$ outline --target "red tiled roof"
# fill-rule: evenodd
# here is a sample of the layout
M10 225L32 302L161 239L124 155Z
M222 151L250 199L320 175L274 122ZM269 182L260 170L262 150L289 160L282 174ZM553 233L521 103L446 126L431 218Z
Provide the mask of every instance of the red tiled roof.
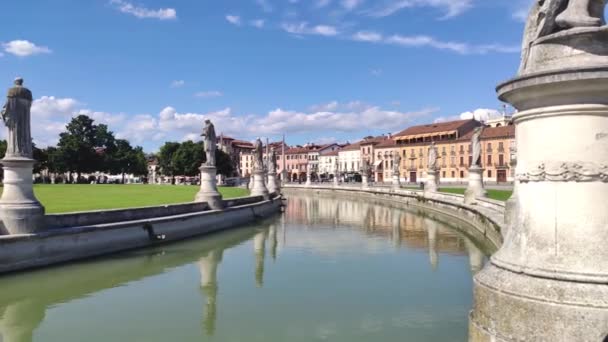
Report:
M358 142L346 146L339 151L352 151L359 150L360 148L360 143Z
M320 155L324 156L338 156L339 152L339 150L336 150L332 151L326 152Z
M470 119L468 120L460 120L447 122L443 122L423 125L415 126L410 127L396 134L395 137L426 134L441 132L452 131L456 130L474 120Z
M375 146L376 149L385 148L389 148L397 146L397 144L395 140L391 139L387 139Z
M492 127L486 127L483 131L481 137L482 140L495 139L515 139L515 126L509 125L510 126ZM459 141L463 141L470 140L473 134L473 130L460 138Z

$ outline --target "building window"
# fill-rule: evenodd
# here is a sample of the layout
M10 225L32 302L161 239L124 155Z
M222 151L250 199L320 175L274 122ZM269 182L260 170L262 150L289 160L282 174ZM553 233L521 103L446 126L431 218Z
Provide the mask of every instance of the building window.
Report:
M464 171L460 171L460 178L464 178Z
M469 156L468 164L469 168L472 164L472 156Z
M488 170L488 178L491 178L492 176L492 170Z
M462 155L460 158L460 166L464 166L464 158Z
M492 150L492 144L490 143L487 144L487 149L490 150Z
M490 166L492 165L492 155L488 155L487 158L487 165Z
M446 173L444 170L442 173L442 177L445 178L446 178Z
M451 178L455 178L455 171L451 171Z

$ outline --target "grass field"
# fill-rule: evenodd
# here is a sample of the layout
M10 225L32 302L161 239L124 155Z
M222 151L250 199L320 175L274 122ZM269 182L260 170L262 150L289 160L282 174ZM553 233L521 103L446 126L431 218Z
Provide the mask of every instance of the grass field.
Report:
M34 190L37 197L45 207L47 213L59 213L96 210L126 208L192 202L199 188L195 186L182 186L134 185L68 185L58 184L56 185L35 185ZM248 195L248 190L240 188L220 187L219 190L225 199L244 196Z
M486 190L488 194L488 198L501 201L506 201L510 198L512 194L512 190L500 190L486 189ZM440 188L439 191L442 192L448 193L459 194L463 195L466 189L462 188Z

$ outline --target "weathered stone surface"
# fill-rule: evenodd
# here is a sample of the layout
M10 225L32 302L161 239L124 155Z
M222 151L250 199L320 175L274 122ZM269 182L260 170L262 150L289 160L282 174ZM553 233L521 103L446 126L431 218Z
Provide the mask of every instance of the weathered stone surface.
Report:
M472 166L469 170L468 185L465 191L465 195L464 200L465 204L475 204L478 198L483 198L487 197L487 193L484 188L483 181L483 177L484 169L477 166Z
M222 197L217 188L216 179L216 175L217 169L213 166L208 166L204 165L199 168L201 177L201 182L200 189L195 198L195 202L207 202L210 207L214 209L222 209Z

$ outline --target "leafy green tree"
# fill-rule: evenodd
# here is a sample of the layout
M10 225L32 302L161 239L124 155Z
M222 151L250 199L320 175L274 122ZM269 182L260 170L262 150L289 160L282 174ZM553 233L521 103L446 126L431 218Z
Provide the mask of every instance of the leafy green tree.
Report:
M180 144L176 142L166 142L160 149L158 156L159 166L163 174L167 176L171 176L172 180L172 184L175 184L176 169L174 163L173 157L179 148Z
M234 168L232 161L229 155L221 150L217 149L216 152L216 161L217 173L222 175L226 177L230 177L233 174Z
M97 171L103 159L103 154L96 148L99 147L98 140L99 134L97 125L94 125L94 120L85 115L80 115L72 119L72 120L66 127L66 132L61 133L58 147L57 156L68 171L76 172L80 181L81 173Z
M130 173L137 175L147 175L148 171L148 166L147 159L142 147L138 146L133 149L131 162Z
M196 176L200 173L199 168L203 162L204 158L204 152L202 143L195 143L191 141L186 141L181 144L173 156L173 163L176 173L187 176Z

